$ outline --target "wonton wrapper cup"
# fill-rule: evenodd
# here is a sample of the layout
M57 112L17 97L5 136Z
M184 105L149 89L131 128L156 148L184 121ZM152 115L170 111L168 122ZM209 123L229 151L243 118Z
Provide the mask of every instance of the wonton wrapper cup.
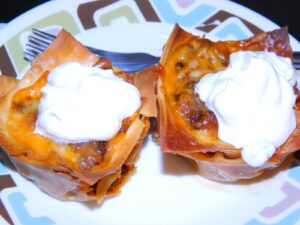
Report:
M214 43L204 37L197 37L184 30L176 24L163 50L158 69L158 85L157 89L159 110L158 111L158 121L159 141L161 145L162 152L180 155L189 159L194 163L200 174L210 179L223 182L231 182L243 179L248 179L253 178L261 174L268 169L278 167L286 157L300 147L300 120L299 107L296 102L295 108L297 123L297 127L284 144L277 148L276 152L266 163L259 167L252 167L245 163L241 157L241 150L235 148L231 145L217 138L217 128L212 129L210 128L197 130L193 129L183 117L181 111L176 108L177 101L182 93L177 87L181 87L180 80L185 74L180 74L179 70L189 71L187 65L195 59L196 53L189 53L197 49L197 54L210 62L211 67L219 68L214 58L216 53L222 55L224 62L229 61L229 53L239 51L246 50L259 51L263 50L272 51L281 56L292 58L292 51L289 42L287 28L284 28L265 33L260 34L246 40L221 42ZM206 73L211 72L208 67L204 67L204 64L195 64L193 61L193 66L197 65L197 69L206 69ZM222 63L219 69L225 68L227 63ZM184 105L184 107L192 107L189 105ZM201 48L205 49L201 52Z
M116 136L106 143L103 149L99 143L92 145L83 145L75 151L76 146L62 145L33 133L34 124L37 113L37 105L41 87L45 84L47 73L57 66L66 62L75 61L87 66L95 66L107 69L112 67L108 59L101 59L92 53L63 29L46 50L34 59L29 70L20 81L6 76L0 76L0 145L6 152L19 172L34 182L41 189L56 198L63 200L87 201L97 200L99 204L104 197L116 194L134 170L138 151L150 127L149 117L156 117L156 108L152 106L156 99L154 88L153 68L148 68L138 73L130 74L124 72L117 68L113 68L115 74L134 85L140 90L142 101L142 106L125 124ZM90 151L94 154L89 156ZM94 162L95 158L99 160Z

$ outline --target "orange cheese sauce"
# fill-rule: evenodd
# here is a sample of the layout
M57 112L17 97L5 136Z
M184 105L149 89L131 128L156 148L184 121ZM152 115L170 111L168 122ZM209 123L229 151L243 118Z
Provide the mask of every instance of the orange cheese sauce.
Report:
M194 91L194 86L205 74L218 71L224 68L228 64L229 52L225 45L212 42L206 39L202 39L194 37L187 42L177 48L169 58L163 68L163 75L161 76L166 99L167 108L169 108L168 112L183 126L191 132L198 131L204 132L215 139L217 135L217 122L213 113L209 111L205 105Z
M10 134L21 149L25 159L26 159L33 163L44 162L49 166L56 167L61 165L67 168L75 169L79 171L86 172L98 165L104 160L104 156L107 151L113 151L120 139L124 138L127 129L134 120L138 118L139 113L137 112L130 118L124 120L121 130L116 134L114 138L108 141L91 142L74 144L57 143L54 141L34 133L38 112L38 105L42 95L41 89L47 82L48 73L45 73L32 85L16 92L12 98L12 101L8 117L7 128Z
M179 151L192 151L204 148L204 145L220 145L220 141L217 136L218 130L218 124L215 116L200 99L194 90L195 84L204 76L209 73L215 73L225 68L229 62L230 53L238 51L260 51L265 50L272 51L281 56L291 57L291 50L288 43L287 33L285 29L281 29L268 33L264 33L242 41L221 41L215 42L189 34L185 36L181 44L176 45L174 49L170 48L168 57L160 67L159 72L160 86L164 96L163 109L165 113L164 120L165 125L164 132L166 144L170 150Z

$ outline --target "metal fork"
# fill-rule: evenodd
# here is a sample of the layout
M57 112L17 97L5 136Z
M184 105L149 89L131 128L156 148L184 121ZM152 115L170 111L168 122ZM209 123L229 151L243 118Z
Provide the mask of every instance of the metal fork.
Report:
M103 58L107 58L111 61L113 65L125 71L130 72L135 72L143 69L144 68L148 67L157 63L160 58L146 53L121 53L102 50L86 46L90 51L99 56ZM32 30L32 34L28 37L29 41L26 45L27 47L24 52L24 56L28 61L32 61L38 54L43 52L55 38L55 36L51 34L41 31L37 29L33 28ZM294 59L293 64L296 69L300 69L300 52L293 52L293 57Z
M157 63L160 58L149 54L140 52L136 53L121 53L102 50L86 46L90 51L102 58L107 58L111 61L112 65L121 69L128 72L135 72L143 69L144 68L148 67ZM32 33L28 38L28 43L26 44L26 48L23 54L26 60L31 62L36 56L44 51L55 38L56 36L39 30L34 28L33 28Z

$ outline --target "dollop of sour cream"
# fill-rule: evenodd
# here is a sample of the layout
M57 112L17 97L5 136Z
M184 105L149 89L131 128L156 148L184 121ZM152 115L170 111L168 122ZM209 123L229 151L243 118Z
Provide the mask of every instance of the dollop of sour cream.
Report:
M219 138L237 148L242 148L242 159L251 166L256 167L263 165L274 153L278 147L284 143L296 127L296 123L295 112L293 108L296 98L293 87L296 83L296 72L289 58L280 57L273 53L264 51L257 52L245 51L230 54L230 61L227 68L214 74L207 74L196 84L195 90L199 95L200 99L204 101L209 109L215 113L219 125L218 132Z
M119 130L122 124L122 120L133 115L141 104L141 97L137 88L118 77L113 74L112 70L105 70L98 68L84 66L76 62L71 62L58 66L49 73L47 83L42 89L42 97L39 103L38 110L38 115L34 132L60 143L77 143L89 141L103 141L111 139Z

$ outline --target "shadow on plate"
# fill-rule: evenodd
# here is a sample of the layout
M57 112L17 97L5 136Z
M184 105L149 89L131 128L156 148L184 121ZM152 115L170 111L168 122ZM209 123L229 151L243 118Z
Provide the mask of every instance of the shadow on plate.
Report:
M290 168L300 166L300 150L293 155L288 156L281 165L276 168L271 169L267 170L262 174L254 178L246 180L241 180L234 182L219 182L211 180L202 176L203 178L213 182L226 185L226 184L235 185L249 185L266 181L267 180L274 179L277 174L288 171ZM177 176L190 175L198 175L197 171L193 164L187 159L181 156L172 154L164 153L162 158L163 162L163 167L162 171L164 175L165 174Z
M6 167L11 170L16 171L17 171L15 167L12 163L7 154L4 150L0 148L0 162Z
M163 163L162 161L163 166L162 170L163 174L165 174L177 176L188 175L193 175L197 174L195 167L185 158L181 156L167 153L163 153L162 158Z

